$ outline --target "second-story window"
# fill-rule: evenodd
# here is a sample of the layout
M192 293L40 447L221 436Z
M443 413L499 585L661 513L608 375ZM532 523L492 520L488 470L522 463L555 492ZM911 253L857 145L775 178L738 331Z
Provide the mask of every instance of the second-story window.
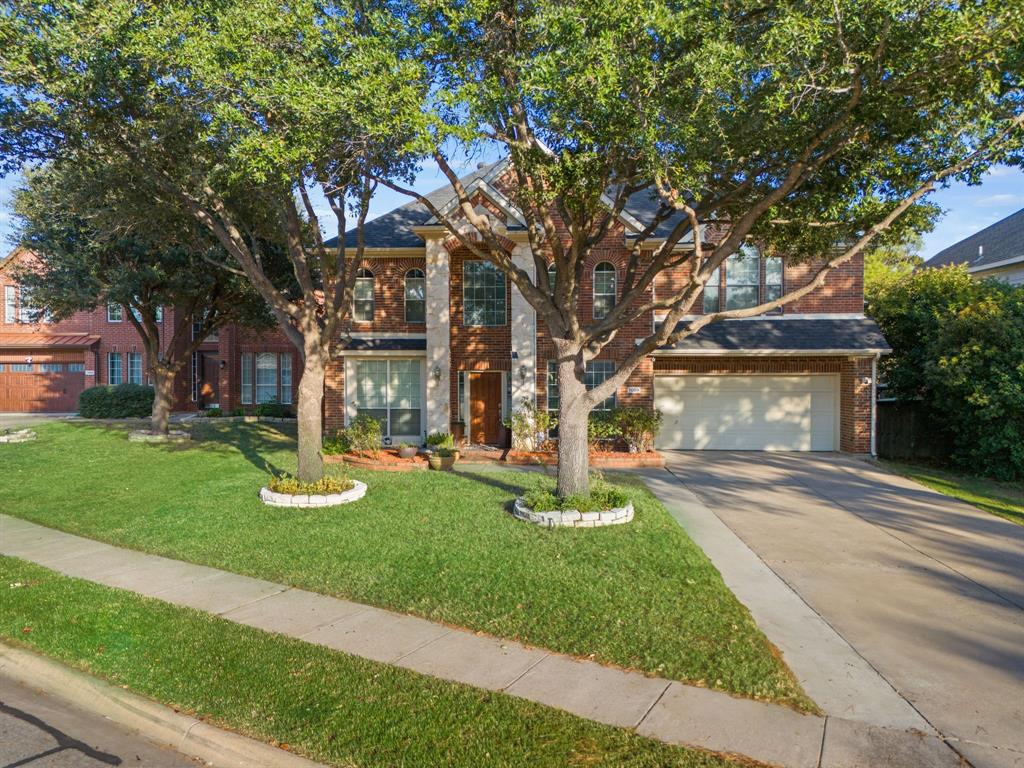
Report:
M764 289L764 302L773 301L781 297L783 292L783 262L782 257L764 257L765 284Z
M705 285L703 293L703 310L705 314L712 313L720 311L720 277L721 273L720 268L716 268L711 274Z
M19 322L25 324L29 324L33 323L36 312L34 307L32 307L30 293L26 287L20 286L20 295Z
M404 295L405 305L405 321L411 323L425 323L425 276L423 271L419 269L411 269L405 275Z
M548 267L547 274L549 291L554 294L556 287L556 282L557 268L553 261Z
M593 318L600 319L605 318L615 305L617 289L617 277L614 265L608 262L601 262L594 268L593 299Z
M123 312L121 304L108 303L107 308L107 321L111 323L119 323L123 321Z
M363 268L358 271L354 287L353 318L359 322L372 322L374 317L374 276L370 270Z
M505 275L492 263L480 260L464 261L463 270L464 326L500 326L506 324L506 286Z
M12 285L7 285L4 290L4 322L10 324L15 323L17 318L16 311L16 288Z
M730 256L726 259L725 290L725 310L743 309L756 306L759 302L760 268L760 258L756 249L749 246L743 246L739 252Z

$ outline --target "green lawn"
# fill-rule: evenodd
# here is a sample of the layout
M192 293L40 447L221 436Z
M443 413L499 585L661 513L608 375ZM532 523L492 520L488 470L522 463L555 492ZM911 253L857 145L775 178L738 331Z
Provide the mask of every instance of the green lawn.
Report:
M706 753L670 746L527 701L435 679L239 625L203 613L67 577L17 559L0 557L0 639L27 647L213 723L337 766L604 766L719 768L739 765Z
M638 483L628 487L638 512L632 524L592 530L545 530L514 520L505 509L517 492L537 476L498 470L471 475L440 473L353 473L371 487L360 502L324 510L275 509L261 505L256 493L269 468L292 469L294 439L267 425L200 425L204 438L185 448L128 443L122 430L81 423L40 424L37 442L0 447L0 492L4 512L88 537L427 617L558 651L805 709L814 708L745 609L726 588L716 570L655 499Z
M964 501L990 513L997 515L1017 524L1024 525L1024 483L1002 482L958 472L922 465L909 464L891 461L879 461L880 466L914 480L932 489Z

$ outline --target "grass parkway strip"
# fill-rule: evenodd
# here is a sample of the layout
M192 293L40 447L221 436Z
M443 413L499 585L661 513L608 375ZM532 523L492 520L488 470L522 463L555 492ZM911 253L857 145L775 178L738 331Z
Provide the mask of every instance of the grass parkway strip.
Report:
M626 730L601 725L527 701L435 679L239 625L200 612L64 576L15 558L0 557L0 639L31 649L229 729L282 746L316 760L337 766L600 766L720 768L742 764L703 752L661 744Z
M356 503L326 510L271 509L259 503L256 493L270 471L293 470L293 437L267 425L200 425L193 443L183 448L129 444L123 430L79 422L40 425L38 441L5 448L0 488L5 513L82 536L456 625L568 654L806 710L815 708L745 609L729 591L708 559L639 482L629 488L637 512L631 525L581 531L545 531L512 519L505 508L532 480L528 473L352 473L371 486L366 498Z

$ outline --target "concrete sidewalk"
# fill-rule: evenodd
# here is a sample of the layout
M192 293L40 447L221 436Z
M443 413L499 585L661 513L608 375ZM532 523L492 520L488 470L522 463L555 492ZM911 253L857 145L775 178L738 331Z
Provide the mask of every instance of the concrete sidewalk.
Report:
M279 633L380 662L398 665L421 673L531 700L609 725L636 729L639 733L661 741L738 754L789 768L848 768L885 765L889 768L962 765L957 754L933 734L905 730L905 722L890 729L843 718L803 715L788 709L572 658L408 616L205 567L115 547L0 514L0 554L19 557L72 576L219 615L224 619Z

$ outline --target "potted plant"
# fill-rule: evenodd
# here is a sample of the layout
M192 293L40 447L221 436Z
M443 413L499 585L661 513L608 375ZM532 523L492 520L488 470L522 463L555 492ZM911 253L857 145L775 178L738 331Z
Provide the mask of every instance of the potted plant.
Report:
M444 447L440 447L428 456L428 464L432 470L447 471L451 471L457 459L454 449Z
M401 442L397 447L398 456L403 459L410 459L416 456L418 449L415 445L407 442Z

